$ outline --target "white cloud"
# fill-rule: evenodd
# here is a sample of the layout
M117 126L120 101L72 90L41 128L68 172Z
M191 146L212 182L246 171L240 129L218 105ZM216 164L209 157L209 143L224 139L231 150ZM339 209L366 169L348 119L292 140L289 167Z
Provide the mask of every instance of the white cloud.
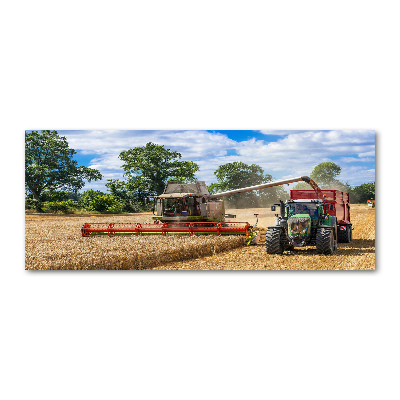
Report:
M304 131L292 130L261 130L258 132L260 132L265 135L287 135L290 133L297 133L302 132Z
M359 131L351 132L334 131L326 132L320 132L308 131L310 132L294 133L282 138L274 142L266 142L259 140L252 139L245 142L240 142L237 148L239 154L241 158L249 160L260 165L267 171L283 171L303 172L309 174L318 163L325 161L331 161L333 157L341 155L355 155L362 154L374 151L374 134Z
M361 166L348 166L350 167L343 168L341 173L338 177L339 180L343 182L348 182L352 186L361 185L359 184L370 182L375 182L375 170L373 167L372 169Z
M102 172L104 184L107 179L123 179L122 161L118 157L121 151L138 146L143 146L150 141L182 153L182 160L193 160L199 164L201 171L198 178L209 182L215 179L213 173L227 154L227 149L234 147L237 143L221 133L212 133L204 131L93 131L59 132L66 137L71 147L83 154L96 154L96 157L92 159L89 166ZM85 188L99 187L99 182L86 184Z
M367 152L363 153L359 153L358 156L361 157L375 157L375 148L374 150Z
M340 163L361 163L359 162L366 163L372 163L376 160L374 158L370 157L371 158L363 157L341 157L338 162L340 166Z
M183 160L192 160L200 165L200 171L196 174L200 180L204 180L208 183L215 181L214 171L221 165L229 162L240 161L249 164L258 164L268 173L277 178L286 178L310 174L312 170L319 162L332 161L339 163L342 167L341 179L349 181L353 185L373 180L375 172L370 165L374 163L375 145L375 133L371 131L348 130L344 131L283 131L286 135L273 142L258 140L254 138L239 142L232 140L224 133L190 130L192 131L81 131L65 133L70 146L83 153L96 155L91 161L90 166L101 171L105 179L122 178L123 174L121 167L122 163L118 156L121 151L138 146L142 146L151 141L181 153Z

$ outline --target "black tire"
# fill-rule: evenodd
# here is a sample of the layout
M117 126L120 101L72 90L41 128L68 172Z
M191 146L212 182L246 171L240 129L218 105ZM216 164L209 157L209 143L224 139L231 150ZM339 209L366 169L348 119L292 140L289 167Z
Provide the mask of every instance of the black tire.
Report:
M281 229L269 229L266 233L265 242L266 252L269 254L282 254L283 252L283 248L281 244Z
M340 225L338 228L338 242L341 243L350 243L352 239L352 229L351 225L345 225L346 229L344 230L340 229Z
M333 230L329 228L321 228L317 230L316 239L316 245L317 253L327 255L332 255L334 250L334 243Z

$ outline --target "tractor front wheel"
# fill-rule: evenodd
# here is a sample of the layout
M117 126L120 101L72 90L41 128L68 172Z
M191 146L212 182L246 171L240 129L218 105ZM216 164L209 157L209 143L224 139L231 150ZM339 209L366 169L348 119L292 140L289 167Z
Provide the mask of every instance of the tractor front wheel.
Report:
M281 229L269 229L266 233L265 242L266 250L268 254L282 254L283 252L283 248L281 244Z
M334 250L334 241L333 230L329 228L321 228L317 230L316 241L316 245L317 253L327 255L332 255Z

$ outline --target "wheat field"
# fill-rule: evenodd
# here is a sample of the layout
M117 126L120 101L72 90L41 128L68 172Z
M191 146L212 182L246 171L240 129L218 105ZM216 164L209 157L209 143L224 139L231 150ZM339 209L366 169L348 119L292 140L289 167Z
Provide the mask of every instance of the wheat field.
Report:
M73 215L27 214L25 224L25 269L30 270L73 270L136 269L199 270L303 270L326 269L370 270L375 268L375 210L365 205L352 205L353 242L346 244L339 244L338 250L331 256L318 255L314 247L306 247L286 252L282 255L267 255L264 246L265 228L274 223L274 214L267 209L244 210L229 210L225 212L237 215L236 221L256 224L255 212L259 214L260 242L257 246L243 246L243 238L234 236L179 236L175 235L163 236L159 235L145 236L120 236L110 237L106 236L82 237L80 229L85 222L138 222L143 223L151 221L151 213L119 215Z
M157 235L135 236L100 236L82 237L80 229L85 222L136 222L143 223L151 221L151 213L140 213L142 214L81 216L27 215L25 229L25 269L79 270L96 269L150 269L170 262L191 259L211 255L243 245L243 237L221 236L203 236L171 235L167 236Z

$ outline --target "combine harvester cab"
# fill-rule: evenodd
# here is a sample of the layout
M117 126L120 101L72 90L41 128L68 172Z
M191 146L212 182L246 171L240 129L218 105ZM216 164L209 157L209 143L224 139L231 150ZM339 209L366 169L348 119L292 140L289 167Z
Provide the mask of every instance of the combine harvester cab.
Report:
M181 183L174 181L168 181L165 187L164 193L159 196L155 197L156 214L153 218L153 220L166 223L181 222L223 222L225 218L225 211L224 202L218 199L211 201L209 199L210 195L204 181L197 181L193 183Z
M317 252L321 254L330 255L337 249L337 244L352 242L352 226L350 220L350 205L348 193L335 190L321 190L317 185L314 190L290 190L290 200L285 203L280 203L280 214L276 214L276 221L274 226L268 227L265 243L267 254L282 254L285 249L292 250L296 247L307 246L316 246ZM270 209L275 212L275 205ZM315 182L310 181L310 185Z

